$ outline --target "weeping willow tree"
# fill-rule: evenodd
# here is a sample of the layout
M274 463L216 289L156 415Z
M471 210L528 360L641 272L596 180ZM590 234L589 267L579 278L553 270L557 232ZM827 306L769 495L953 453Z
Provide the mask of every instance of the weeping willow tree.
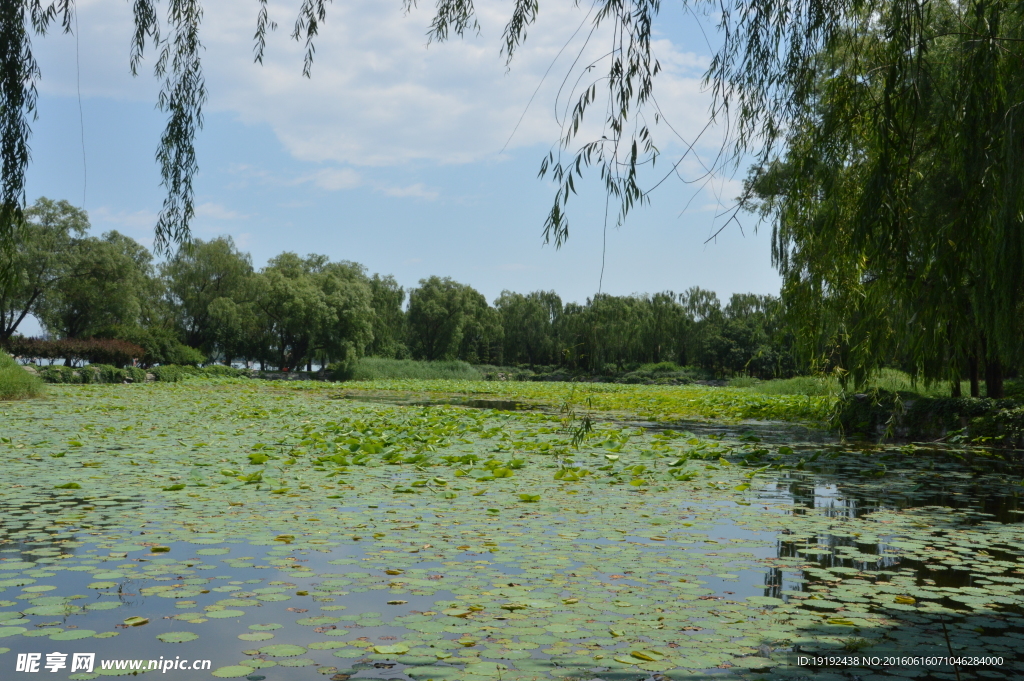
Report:
M1021 221L1024 193L1020 125L1024 4L1001 0L681 0L684 9L717 17L719 42L704 78L712 96L707 120L730 131L712 171L753 155L765 177L750 188L775 183L777 191L764 205L779 216L775 258L807 327L826 351L859 377L893 352L904 355L925 378L950 378L973 364L983 364L997 393L1001 365L1019 358L1018 306L1024 275ZM569 235L567 206L583 176L596 172L622 218L635 206L648 201L659 179L643 187L640 169L655 165L661 155L648 122L672 118L655 96L659 65L652 46L661 0L593 0L586 15L588 39L608 41L598 61L580 64L579 87L555 149L542 160L540 171L558 183L545 228L545 238L560 246ZM194 145L207 95L201 65L202 0L132 0L134 19L128 64L137 73L147 50L155 51L154 73L162 83L157 103L168 118L155 154L167 194L156 227L157 246L187 241L193 212ZM0 246L17 238L38 69L32 55L32 37L59 25L66 32L74 25L74 0L6 0L0 8ZM443 41L476 29L473 0L436 0L428 38ZM315 42L327 20L329 0L301 0L290 36L305 45L302 74L311 75ZM511 63L541 11L536 0L513 0L499 48ZM256 0L253 61L262 62L268 32L275 29L266 0ZM703 133L695 130L683 155L661 166L672 177ZM583 138L587 118L600 117L602 130L592 139Z
M957 395L962 375L970 376L973 394L978 394L979 370L983 366L989 396L1002 397L1003 367L1021 362L1024 224L1021 162L1022 136L1021 11L1015 3L934 3L866 8L806 61L804 80L790 109L784 152L757 168L747 183L749 199L761 199L760 210L774 220L773 257L784 278L784 293L807 349L832 366L850 371L857 382L884 363L900 360L926 381L950 380ZM902 32L915 41L896 40Z

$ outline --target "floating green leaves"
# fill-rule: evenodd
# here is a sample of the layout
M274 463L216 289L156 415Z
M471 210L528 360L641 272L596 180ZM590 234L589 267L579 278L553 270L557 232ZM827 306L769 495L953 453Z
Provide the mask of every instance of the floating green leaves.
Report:
M404 644L393 644L389 645L378 645L373 647L374 652L387 655L398 655L406 653L410 650L409 646Z
M176 632L168 632L160 634L156 636L157 639L166 643L181 643L196 640L200 637L197 633L182 631L178 631Z
M307 626L319 626L336 623L342 620L341 618L328 616L316 616L312 617L303 618L296 620L296 624Z
M275 644L262 647L258 650L261 654L268 655L275 657L293 657L305 654L307 649L300 646L288 644Z
M253 666L234 665L229 666L224 666L212 671L212 676L220 678L242 678L253 674Z
M967 507L980 488L998 491L1002 504L1014 505L1013 487L976 463L867 447L864 451L781 425L718 422L656 428L623 425L691 416L735 418L818 418L819 402L700 387L593 386L594 427L577 449L557 414L327 399L373 389L386 400L408 390L418 403L490 392L548 404L563 403L566 386L539 383L224 384L58 387L50 401L11 405L15 443L0 443L4 472L25 485L0 489L0 589L0 637L36 636L61 641L90 635L130 614L193 629L208 643L228 651L275 639L295 642L245 650L246 662L212 671L219 678L269 675L264 668L314 666L347 679L369 662L416 679L623 679L653 673L672 679L726 673L751 681L775 667L781 676L813 675L788 653L865 650L873 655L942 653L944 624L955 652L975 650L1012 658L1023 631L1020 515L998 519ZM60 489L52 449L64 452L60 465L96 468L83 486ZM168 654L153 637L123 631L142 657ZM964 507L954 511L926 495L934 486ZM85 445L64 451L69 430ZM1013 679L1010 666L985 672ZM117 618L102 610L124 608Z
M212 619L223 619L236 618L245 615L245 612L241 610L229 609L225 609L223 610L218 610L208 611L205 616Z

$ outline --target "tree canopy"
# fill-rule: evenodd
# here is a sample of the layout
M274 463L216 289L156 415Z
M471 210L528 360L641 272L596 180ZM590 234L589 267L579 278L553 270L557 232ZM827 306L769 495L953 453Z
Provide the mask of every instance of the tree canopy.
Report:
M44 197L24 212L24 219L18 224L18 239L9 250L0 250L0 258L4 263L0 268L9 272L9 276L0 278L0 341L9 338L46 295L59 285L72 273L72 260L71 247L75 239L84 236L89 226L88 218L84 211L73 206L66 201L53 201Z
M1024 177L1020 169L1020 102L1024 93L1019 67L1021 18L1017 5L990 3L972 8L948 2L929 2L913 12L896 2L834 32L815 54L808 54L801 95L793 101L783 151L756 168L747 182L750 202L774 222L774 259L784 278L784 293L808 350L829 365L854 372L856 380L897 357L926 380L958 380L968 371L976 394L979 362L985 369L989 396L1001 396L1002 367L1021 360L1021 295L1024 290ZM894 52L899 31L912 33L918 41L907 52Z

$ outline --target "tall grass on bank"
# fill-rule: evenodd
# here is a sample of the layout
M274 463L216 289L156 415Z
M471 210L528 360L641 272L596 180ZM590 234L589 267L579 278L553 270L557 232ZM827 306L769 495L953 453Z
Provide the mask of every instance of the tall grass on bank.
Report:
M744 377L734 379L729 382L729 387L745 389L755 393L783 395L806 395L815 396L838 395L843 388L835 377L809 376L801 376L788 379L781 379L762 381L754 378ZM855 389L861 392L876 388L892 392L909 393L924 397L950 397L949 382L940 382L927 385L922 381L914 381L908 373L895 369L883 369L869 379L866 385ZM965 381L961 385L962 395L970 395L970 384ZM853 390L853 386L849 385L846 390ZM984 394L984 384L982 384L982 394Z
M28 372L6 353L0 351L0 400L22 399L36 397L42 394L43 382L39 377Z
M484 376L471 365L462 361L417 361L367 357L360 359L356 365L352 379L359 381L403 379L454 380L481 380Z

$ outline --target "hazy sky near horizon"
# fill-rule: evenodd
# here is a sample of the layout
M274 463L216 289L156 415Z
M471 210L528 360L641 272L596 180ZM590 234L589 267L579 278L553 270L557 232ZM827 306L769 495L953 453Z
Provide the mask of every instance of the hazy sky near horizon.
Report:
M559 121L583 66L607 52L608 37L596 32L586 45L588 6L575 7L569 0L544 6L524 45L508 68L498 50L510 2L478 1L480 33L461 40L427 45L430 6L403 14L400 1L348 0L331 4L320 35L311 80L301 77L302 46L288 38L299 2L270 2L270 15L281 26L270 35L263 67L251 59L256 5L249 0L207 0L201 37L209 99L197 146L200 172L195 181L197 213L192 232L200 240L230 234L258 267L282 251L325 254L336 260L354 260L411 288L423 277L440 274L474 286L491 301L503 291L556 290L564 300L583 301L597 291L601 274L605 198L597 173L591 173L569 205L570 239L561 250L543 244L541 232L556 186L536 176L541 160L559 139ZM78 37L52 32L33 41L42 74L27 188L28 201L44 196L85 206L96 234L115 229L149 245L163 195L154 154L166 117L154 108L158 84L152 76L153 52L148 52L138 78L129 73L130 3L105 0L78 0ZM669 179L652 195L652 205L634 210L622 227L615 227L613 203L605 251L603 290L614 295L707 287L724 300L734 292L778 293L780 279L770 265L769 231L748 215L706 244L724 220L719 216L738 194L745 167L698 184ZM656 27L654 50L663 67L656 92L665 123L654 126L655 142L664 154L648 180L667 170L707 122L708 96L699 83L709 60L713 28L684 15L681 5L665 4ZM679 169L682 179L694 179L713 162L720 134L713 128ZM596 136L603 108L595 107L581 140Z

